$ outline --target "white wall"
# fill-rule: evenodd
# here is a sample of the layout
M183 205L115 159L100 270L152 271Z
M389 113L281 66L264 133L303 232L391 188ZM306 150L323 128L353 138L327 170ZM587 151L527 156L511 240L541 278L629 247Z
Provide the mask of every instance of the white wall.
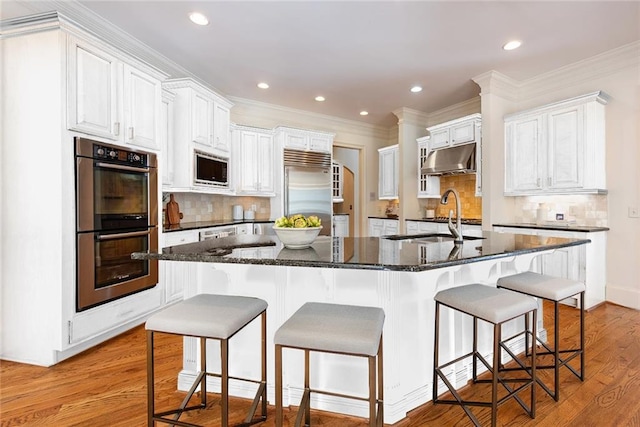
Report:
M502 196L504 181L503 165L495 164L496 157L502 159L503 132L497 129L504 114L520 111L591 92L600 90L612 97L606 107L606 159L608 198L608 223L609 229L607 243L607 300L640 310L640 219L628 217L628 207L640 207L640 41L521 82L516 82L505 76L495 74L491 76L484 75L474 79L482 87L483 145L486 130L485 123L495 127L489 134L496 138L489 141L491 167L484 169L483 227L489 226L485 222L509 221L515 218L513 202Z

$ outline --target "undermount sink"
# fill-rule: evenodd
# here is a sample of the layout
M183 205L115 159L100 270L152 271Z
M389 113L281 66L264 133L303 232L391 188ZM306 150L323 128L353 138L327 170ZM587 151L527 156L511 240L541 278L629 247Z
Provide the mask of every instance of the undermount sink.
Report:
M431 233L429 234L399 235L385 236L383 238L391 240L416 243L430 243L452 242L454 238L451 234L437 233ZM463 241L468 241L479 240L484 239L484 237L470 236L462 236Z

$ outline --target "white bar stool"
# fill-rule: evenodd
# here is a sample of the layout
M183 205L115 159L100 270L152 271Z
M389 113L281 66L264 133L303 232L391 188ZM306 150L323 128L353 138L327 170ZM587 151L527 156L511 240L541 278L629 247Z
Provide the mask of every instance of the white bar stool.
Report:
M179 426L199 426L192 423L177 421L181 414L186 411L205 408L207 403L206 376L221 377L221 426L228 427L228 394L229 378L258 384L258 388L251 407L243 425L249 425L266 420L267 411L266 388L266 315L267 303L261 299L248 297L204 294L200 294L169 307L151 316L146 322L147 338L148 423L149 427L153 426L155 421ZM158 332L200 338L200 346L201 370L179 408L158 413L155 412L154 380L154 334ZM261 317L261 380L255 380L229 376L228 361L229 353L228 340L260 315ZM208 373L206 366L206 339L220 340L221 354L221 373ZM187 406L198 386L200 386L201 404ZM261 400L261 416L254 419L254 414Z
M537 307L535 299L509 291L479 284L470 284L438 292L434 298L435 302L434 366L433 379L433 404L449 404L461 406L475 426L482 426L469 407L491 407L491 426L495 427L497 420L497 407L513 397L531 417L535 419L535 391L536 367L535 361L536 349L533 345L530 367L526 365L508 349L501 337L501 326L506 322L524 315L526 319L530 313L533 317L533 333L535 334ZM441 305L448 307L473 317L473 344L472 351L444 364L439 365L439 335L440 309ZM470 357L472 358L472 379L474 383L491 383L491 401L464 400L443 373L443 369ZM493 364L489 364L478 350L478 318L493 324ZM526 378L501 377L501 349L506 351L513 360L520 366L519 371L526 373ZM439 399L438 394L438 379L441 379L455 399ZM478 360L483 363L492 376L490 380L477 378L477 364ZM530 387L530 403L529 408L517 394ZM499 398L498 384L502 385L507 393ZM517 384L515 388L510 384Z
M288 319L276 332L274 337L275 347L276 373L276 427L283 427L282 348L291 348L305 350L305 389L296 419L295 426L300 426L304 415L306 427L310 425L310 392L366 401L369 401L369 427L383 426L383 352L382 333L385 313L381 308L310 302L305 304ZM369 394L368 398L313 389L309 385L309 351L341 354L368 358L369 369Z
M554 304L554 347L550 348L547 343L541 341L535 334L531 334L535 343L536 341L545 348L546 352L538 352L538 356L547 355L552 355L554 359L553 365L538 365L538 369L554 369L554 387L553 391L538 378L538 383L555 401L559 401L559 374L561 365L567 367L575 376L584 382L584 343L585 339L584 328L584 303L585 285L581 282L563 278L559 278L532 272L524 272L498 279L496 286L550 301ZM559 306L561 300L580 294L580 342L578 348L560 349ZM580 373L567 363L579 355L580 358ZM524 333L528 344L529 333Z

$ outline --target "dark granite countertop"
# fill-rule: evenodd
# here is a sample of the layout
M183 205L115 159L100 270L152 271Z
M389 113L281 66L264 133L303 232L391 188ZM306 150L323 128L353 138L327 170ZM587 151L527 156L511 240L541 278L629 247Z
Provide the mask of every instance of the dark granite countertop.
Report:
M502 223L500 224L493 224L493 226L506 227L550 230L570 231L577 232L596 232L607 231L610 229L607 227L585 226L574 224L563 223L557 224L547 224L525 223Z
M135 253L131 256L135 259L152 259L182 261L268 265L402 271L415 272L547 250L590 243L589 239L573 239L554 237L513 234L483 231L483 238L475 238L457 246L451 241L440 241L420 240L415 238L426 235L386 238L370 237L348 238L321 236L307 249L285 249L276 236L264 235L241 235L186 244L164 248L162 253ZM273 247L273 251L261 251L258 258L255 252L246 248Z
M234 220L229 219L225 220L216 220L206 221L188 222L184 222L179 224L171 225L163 224L162 228L162 232L184 231L204 228L220 226L225 226L241 224L247 223L251 224L256 223L267 223L274 222L274 220L265 219L245 220Z

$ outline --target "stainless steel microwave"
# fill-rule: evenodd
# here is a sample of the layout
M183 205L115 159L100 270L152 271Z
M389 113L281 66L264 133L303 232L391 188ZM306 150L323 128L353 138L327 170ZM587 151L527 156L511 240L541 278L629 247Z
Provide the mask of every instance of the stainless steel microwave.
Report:
M216 156L196 150L194 150L194 185L205 185L225 188L229 188L228 171L228 159Z

